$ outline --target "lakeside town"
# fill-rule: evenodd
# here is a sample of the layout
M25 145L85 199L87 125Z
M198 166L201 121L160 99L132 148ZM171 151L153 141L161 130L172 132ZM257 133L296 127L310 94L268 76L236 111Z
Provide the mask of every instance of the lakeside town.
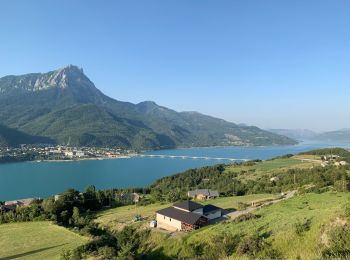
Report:
M127 158L133 156L137 153L132 150L125 150L121 148L111 148L89 147L79 147L63 146L59 145L55 146L36 146L23 144L19 147L13 148L9 147L3 148L0 147L0 163L12 162L31 161L35 161L39 162L44 161L60 161L83 160L100 160L104 159Z

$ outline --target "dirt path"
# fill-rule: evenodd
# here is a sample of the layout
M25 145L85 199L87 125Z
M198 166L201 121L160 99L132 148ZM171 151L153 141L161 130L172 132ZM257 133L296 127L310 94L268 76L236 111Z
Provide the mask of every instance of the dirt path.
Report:
M234 219L242 215L249 213L253 211L261 208L268 205L274 204L279 202L293 197L297 191L296 190L292 190L294 191L287 192L283 198L282 199L278 199L264 203L262 205L254 207L250 207L244 210L231 212L225 215L227 217L231 217L229 218Z

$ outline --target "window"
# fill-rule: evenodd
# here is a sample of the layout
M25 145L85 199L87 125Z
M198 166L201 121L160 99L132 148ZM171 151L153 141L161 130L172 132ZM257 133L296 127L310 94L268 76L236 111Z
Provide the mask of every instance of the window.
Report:
M165 220L165 216L163 216L164 221Z
M173 219L169 218L170 222L171 222L171 220Z

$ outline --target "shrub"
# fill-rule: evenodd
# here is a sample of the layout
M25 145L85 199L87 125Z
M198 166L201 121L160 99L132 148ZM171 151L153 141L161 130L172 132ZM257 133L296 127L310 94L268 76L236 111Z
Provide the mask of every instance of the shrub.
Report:
M112 247L105 246L98 249L98 254L97 258L102 259L115 259L117 255L117 253L116 249Z
M347 226L341 226L337 227L330 232L329 235L329 246L325 249L323 250L322 255L323 257L328 258L332 258L349 259L350 257L350 225L345 225Z
M255 214L250 213L246 213L246 214L241 215L234 219L236 220L233 221L238 222L248 221L247 220L258 218L257 217Z
M261 250L263 246L263 243L262 239L258 234L253 234L255 235L244 237L238 245L237 252L240 255L246 255L251 257L255 257L260 250Z
M304 221L303 222L299 221L295 224L295 230L296 234L300 236L304 234L306 232L310 230L311 224L311 219L307 219Z
M345 209L345 215L350 221L350 204L348 204Z
M208 242L194 242L188 243L186 242L182 243L182 254L177 257L181 259L183 258L208 260L226 258L232 255L236 250L241 238L241 235L234 235L228 232L223 233L218 235L213 236Z
M237 248L237 254L241 256L248 256L249 258L256 259L282 259L284 258L282 254L277 250L272 247L270 243L266 242L266 238L271 235L271 231L260 235L256 233L250 236L248 236L242 239Z
M238 202L237 204L237 208L239 211L244 210L248 207L249 207L249 204L247 204L242 202Z

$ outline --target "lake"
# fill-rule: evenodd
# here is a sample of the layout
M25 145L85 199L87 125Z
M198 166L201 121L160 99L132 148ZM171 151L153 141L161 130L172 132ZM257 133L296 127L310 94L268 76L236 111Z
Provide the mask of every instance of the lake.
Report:
M69 188L74 188L82 191L87 185L93 185L100 189L147 186L160 177L171 175L192 168L220 163L230 163L226 160L196 159L132 157L133 158L127 158L107 160L95 160L64 162L28 162L4 164L0 164L0 200L8 200L25 198L30 197L45 197L59 193ZM290 153L296 153L322 147L332 147L336 146L349 147L349 145L335 144L325 144L305 142L298 145L292 146L264 147L225 147L193 148L153 151L144 154L206 157L217 158L255 159L269 159L273 157Z

